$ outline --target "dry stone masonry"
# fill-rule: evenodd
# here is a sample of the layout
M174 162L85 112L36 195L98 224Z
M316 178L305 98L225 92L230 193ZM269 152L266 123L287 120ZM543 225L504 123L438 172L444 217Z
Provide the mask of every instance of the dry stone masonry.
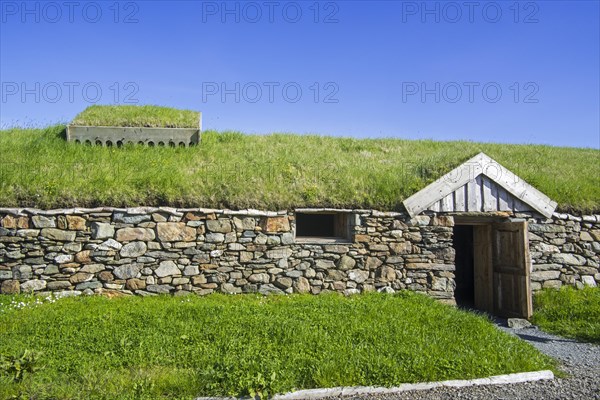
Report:
M600 281L600 270L599 266L600 254L600 216L589 216L577 217L566 214L555 214L554 219L530 219L528 224L530 248L533 265L533 271L531 277L533 290L538 290L542 288L558 288L565 284L581 288L585 285L590 286L596 286Z
M113 209L109 208L60 210L0 209L0 292L7 294L23 292L60 292L64 294L83 294L119 292L143 295L196 293L201 295L217 292L234 294L256 292L264 294L340 292L350 294L366 291L394 291L406 289L425 293L449 303L454 301L454 278L453 217L429 212L411 219L408 214L370 210L347 210L353 217L352 234L346 243L301 242L295 239L295 216L293 212L265 212L254 210L237 211L200 209L160 208ZM532 284L534 291L546 287L595 285L600 282L599 260L600 248L600 216L575 217L556 213L553 219L529 218L529 239L533 263Z

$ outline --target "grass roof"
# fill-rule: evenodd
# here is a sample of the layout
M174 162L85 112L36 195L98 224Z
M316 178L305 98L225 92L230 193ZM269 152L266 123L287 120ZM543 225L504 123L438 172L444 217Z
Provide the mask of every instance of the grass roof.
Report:
M315 207L374 208L382 210L401 210L403 200L479 152L484 152L559 203L558 210L587 213L600 211L600 150L532 145L487 144L462 141L444 142L424 140L376 139L359 139L290 134L246 135L236 132L204 131L200 146L189 148L153 148L133 145L120 148L112 148L78 145L64 140L64 126L54 126L44 129L12 129L0 131L0 206L53 208L59 207L164 205L190 207L285 209L297 207Z
M94 105L87 108L76 116L72 121L72 125L93 126L143 127L164 128L198 128L199 124L200 113L192 110L183 110L172 108L149 105L120 105L116 106L106 105Z

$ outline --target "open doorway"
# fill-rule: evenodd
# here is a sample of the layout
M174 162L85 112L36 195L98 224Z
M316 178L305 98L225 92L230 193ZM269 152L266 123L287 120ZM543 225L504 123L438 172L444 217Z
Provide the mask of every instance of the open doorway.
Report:
M453 246L455 250L455 299L458 306L489 312L499 316L529 318L532 312L529 276L531 268L531 263L528 246L527 225L526 221L512 221L508 219L497 219L454 218L456 224L453 230Z
M472 225L455 225L453 231L453 246L455 250L455 283L456 285L454 295L458 306L468 308L475 308L475 290L474 255L473 236L474 230Z

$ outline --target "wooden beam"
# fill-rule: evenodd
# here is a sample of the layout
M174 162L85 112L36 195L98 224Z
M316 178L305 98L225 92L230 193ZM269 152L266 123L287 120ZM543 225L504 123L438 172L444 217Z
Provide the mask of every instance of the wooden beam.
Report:
M455 199L465 203L464 208L469 211L480 211L493 208L493 201L504 205L504 201L498 202L497 195L493 196L491 192L487 193L490 188L482 183L481 175L485 176L490 181L500 186L507 191L508 197L514 197L548 218L552 216L557 204L541 192L483 153L479 153L474 157L448 173L418 192L406 199L403 203L410 216L413 217L428 209L436 210L440 208L436 203L466 185L466 199L462 199L460 195ZM459 209L458 203L453 208ZM486 201L486 193L490 198Z

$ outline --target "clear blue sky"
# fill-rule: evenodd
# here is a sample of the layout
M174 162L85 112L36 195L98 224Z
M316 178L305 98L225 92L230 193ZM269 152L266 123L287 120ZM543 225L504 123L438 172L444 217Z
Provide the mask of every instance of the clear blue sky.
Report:
M130 103L167 105L203 111L203 129L231 129L251 133L291 132L364 137L390 137L542 144L600 148L600 9L598 1L474 2L349 1L327 2L304 1L210 2L135 1L131 2L27 2L2 0L0 41L1 125L38 124L66 121L90 104Z

